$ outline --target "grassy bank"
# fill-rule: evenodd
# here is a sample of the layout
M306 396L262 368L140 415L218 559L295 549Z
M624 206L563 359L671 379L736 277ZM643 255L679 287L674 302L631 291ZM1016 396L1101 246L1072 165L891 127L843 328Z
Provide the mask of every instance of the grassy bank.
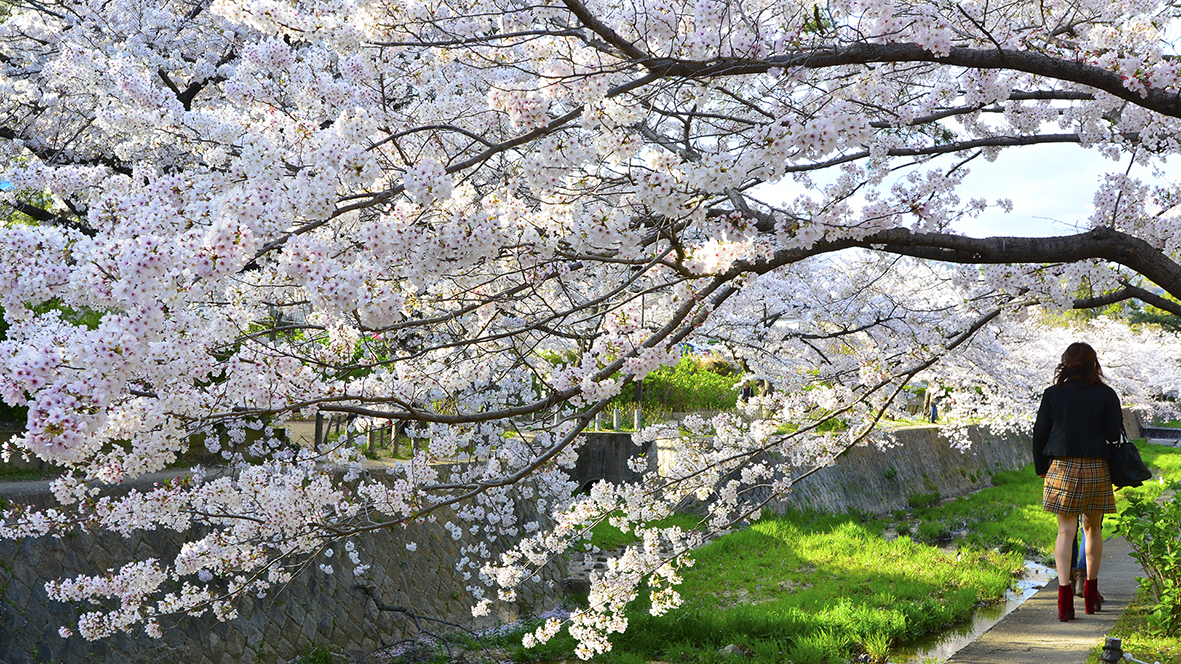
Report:
M978 603L999 598L1011 583L1013 573L1022 566L1020 557L991 551L951 553L904 538L884 539L881 521L810 513L793 513L781 518L767 519L704 548L696 555L697 565L686 573L682 591L687 604L673 615L656 618L636 607L629 630L615 641L616 655L601 660L623 662L659 659L676 662L708 662L728 659L717 651L732 643L759 661L838 662L863 654L871 661L881 661L893 643L921 635L966 618Z
M613 638L613 650L595 661L628 664L657 660L672 662L721 662L725 661L804 662L884 661L891 646L967 618L978 605L1000 598L1023 563L1020 553L968 548L950 552L903 537L888 540L883 533L888 521L858 516L799 512L759 521L746 530L730 534L695 552L696 566L686 570L680 591L686 601L682 608L664 617L650 616L643 601L630 610L628 631ZM542 647L526 650L517 646L519 635L508 636L502 645L512 648L514 661L548 661L572 658L574 641L563 633ZM721 652L733 644L741 656Z

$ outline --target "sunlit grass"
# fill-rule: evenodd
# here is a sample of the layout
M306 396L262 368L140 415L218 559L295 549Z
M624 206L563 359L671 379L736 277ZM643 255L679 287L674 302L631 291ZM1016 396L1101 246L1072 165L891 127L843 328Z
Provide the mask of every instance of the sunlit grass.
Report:
M999 472L992 477L993 486L939 505L895 513L897 530L929 542L946 539L959 532L966 543L985 549L998 548L1003 551L1043 558L1052 552L1052 544L1057 528L1053 515L1041 511L1042 480L1037 477L1031 465L1019 471Z
M976 606L1001 598L1026 554L1047 558L1057 529L1053 515L1041 510L1042 480L1029 468L995 474L992 487L945 504L901 512L884 518L800 513L759 521L746 530L728 535L695 552L696 566L684 570L683 607L661 617L651 616L643 599L628 613L629 627L623 635L613 635L613 649L594 661L616 664L641 664L655 660L680 663L775 662L818 664L853 660L884 662L892 646L968 618ZM1181 479L1181 450L1138 442L1144 460L1154 469L1154 479L1142 488L1117 491L1117 506L1125 505L1130 492L1156 497L1169 479ZM1181 664L1177 639L1159 640L1140 633L1133 611L1123 624L1127 650L1148 661ZM536 662L573 659L574 639L563 633L542 647L527 650L519 647L518 632L503 641L518 662ZM907 524L915 533L963 530L957 550L949 552L904 536L888 541L883 528ZM602 549L627 544L630 537L604 524L595 528L595 541ZM677 525L690 527L698 517L679 515ZM733 643L743 654L727 655L721 650Z
M1181 481L1181 448L1177 448L1147 443L1142 439L1138 439L1136 443L1144 461L1153 471L1153 478L1141 487L1122 489L1116 492L1118 509L1127 503L1129 494L1138 493L1148 499L1154 499L1161 495L1170 481Z
M903 538L887 541L882 535L882 522L846 515L832 516L809 512L762 520L744 531L732 533L695 552L696 566L685 570L681 591L685 606L663 617L649 616L642 601L629 615L628 632L613 639L614 649L597 661L616 662L635 657L676 662L717 661L719 650L733 643L757 661L840 662L857 653L885 654L891 643L921 635L968 617L978 604L1001 597L1022 563L1020 556L989 551L964 550L950 553Z
M592 534L590 544L602 550L613 550L639 542L638 538L632 532L626 533L604 520L591 529ZM646 524L649 527L667 528L677 526L686 531L691 530L700 525L702 517L692 514L678 514Z
M917 415L913 417L899 418L889 418L882 421L883 426L891 428L895 428L921 426L934 426L927 417Z

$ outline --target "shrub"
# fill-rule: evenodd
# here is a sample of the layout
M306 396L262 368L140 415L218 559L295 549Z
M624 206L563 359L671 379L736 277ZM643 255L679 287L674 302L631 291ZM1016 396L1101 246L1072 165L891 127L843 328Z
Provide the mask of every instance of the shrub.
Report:
M928 493L917 493L908 495L907 502L910 507L916 509L930 506L938 503L941 497L938 491Z
M1124 537L1133 549L1133 554L1149 577L1139 579L1141 585L1155 603L1149 611L1150 631L1157 634L1173 635L1181 631L1181 496L1174 493L1170 500L1158 503L1139 495L1129 495L1129 505L1115 520L1115 533ZM1181 484L1173 483L1170 488L1175 491Z
M715 356L700 357L686 353L676 366L659 368L648 375L643 382L643 400L645 404L656 404L673 412L712 411L729 410L735 408L738 393L734 388L736 378L734 370ZM625 386L623 393L616 400L616 404L635 404L634 389Z

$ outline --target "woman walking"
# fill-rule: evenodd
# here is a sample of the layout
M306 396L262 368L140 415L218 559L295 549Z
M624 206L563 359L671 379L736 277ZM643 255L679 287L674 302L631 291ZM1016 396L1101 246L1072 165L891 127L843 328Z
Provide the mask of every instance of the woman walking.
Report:
M1102 598L1096 589L1103 544L1101 529L1103 514L1116 512L1108 463L1108 441L1118 441L1122 430L1122 412L1118 396L1103 380L1103 374L1094 349L1086 343L1073 343L1066 349L1055 372L1054 384L1044 392L1033 431L1033 453L1036 472L1045 479L1043 509L1057 515L1058 529L1055 551L1059 588L1059 620L1064 622L1075 618L1071 584L1071 549L1081 516L1087 564L1083 595L1086 613L1091 614L1101 609Z

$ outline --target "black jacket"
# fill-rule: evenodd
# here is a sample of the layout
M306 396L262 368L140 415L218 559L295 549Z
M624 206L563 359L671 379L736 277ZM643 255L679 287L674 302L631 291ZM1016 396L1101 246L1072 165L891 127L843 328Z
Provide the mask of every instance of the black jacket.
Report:
M1101 384L1086 387L1077 379L1047 388L1044 392L1033 431L1033 453L1036 472L1040 475L1047 473L1053 457L1072 457L1109 458L1108 441L1118 441L1123 427L1122 410L1118 396L1111 387Z

